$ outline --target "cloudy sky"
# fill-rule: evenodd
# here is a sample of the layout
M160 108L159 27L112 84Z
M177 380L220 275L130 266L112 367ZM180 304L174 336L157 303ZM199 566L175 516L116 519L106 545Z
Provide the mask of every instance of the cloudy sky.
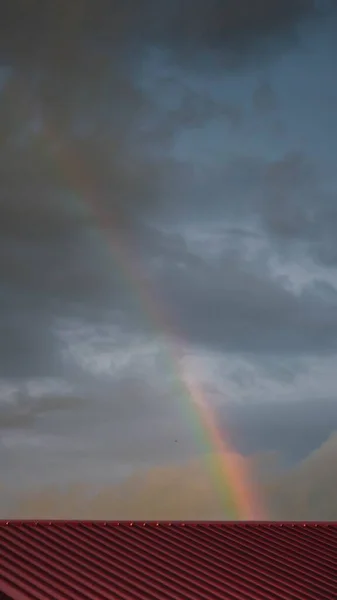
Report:
M337 429L337 175L337 84L335 74L337 16L335 2L307 0L151 0L44 2L7 1L0 34L0 467L2 486L11 503L36 485L79 483L115 484L125 477L157 466L187 464L209 451L195 430L195 410L181 379L200 389L229 448L245 457L274 454L286 468L292 468L320 448ZM171 333L179 350L179 360L167 344Z

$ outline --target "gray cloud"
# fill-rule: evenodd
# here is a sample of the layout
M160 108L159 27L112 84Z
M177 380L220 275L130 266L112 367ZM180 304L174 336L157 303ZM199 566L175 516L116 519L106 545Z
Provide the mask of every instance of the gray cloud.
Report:
M303 250L317 262L328 267L336 264L337 251L335 242L336 204L333 175L325 172L324 167L303 151L289 150L277 159L267 159L256 156L243 155L231 157L220 165L202 165L196 174L187 168L181 171L180 181L183 194L201 211L218 215L219 220L224 218L247 224L248 227L257 228L262 235L266 235L279 251L290 253L294 256ZM206 195L208 200L207 205L203 202Z
M285 466L293 465L319 448L337 428L337 402L335 398L320 398L314 399L307 398L295 401L285 399L281 402L276 402L271 399L265 399L264 401L230 405L226 409L220 408L218 412L218 419L223 425L225 434L231 436L233 445L240 452L247 455L263 453L276 453Z
M317 281L297 295L285 286L285 281L272 275L271 269L258 261L248 261L239 249L240 237L225 246L219 259L206 260L188 248L182 236L164 234L154 228L145 228L134 231L132 240L135 253L143 261L145 277L153 259L160 263L152 277L153 289L183 337L191 342L232 352L323 353L335 350L336 327L335 318L336 295L332 287ZM29 351L29 360L25 361L24 374L34 367L36 375L44 370L48 356L50 375L62 367L53 353L58 341L50 334L54 316L108 317L114 309L120 316L128 314L129 324L142 330L144 321L140 314L139 298L131 297L127 271L122 273L123 265L115 265L113 249L109 250L109 233L98 233L96 238L91 237L92 220L82 217L73 225L60 208L49 214L41 202L42 212L28 212L23 232L19 207L9 203L4 205L7 216L6 231L1 243L3 250L1 264L3 284L21 295L14 302L6 300L2 311L6 321L3 325L4 334L11 340L4 351L2 370L4 376L22 368L18 356ZM320 204L316 201L319 189L317 177L308 160L300 154L286 154L280 161L268 162L248 158L228 163L225 178L222 174L210 181L214 169L205 170L203 185L195 185L200 197L207 195L208 184L218 186L222 180L229 191L236 188L240 179L240 197L230 194L225 204L213 205L220 218L243 219L248 225L255 217L269 236L270 248L291 250L284 242L304 243L314 256L334 247L333 228L333 205L325 204L324 193ZM34 237L34 226L41 231L41 239ZM189 170L182 168L180 172L189 181ZM21 316L13 316L21 307L25 309Z
M27 488L16 495L16 501L4 505L4 495L2 511L6 518L29 518L136 519L142 520L151 519L182 520L187 519L204 520L230 518L219 504L219 499L202 461L193 461L182 465L168 464L148 471L144 470L131 477L121 485L94 486L84 482L71 484L62 488L55 486L35 488ZM285 472L277 468L277 455L261 455L248 458L237 457L254 478L254 488L264 504L263 518L270 518L278 520L310 520L323 521L336 520L336 433L333 433L320 447L290 469Z
M285 280L275 276L264 262L248 261L241 252L231 249L219 258L212 261L195 257L188 253L181 253L180 262L172 262L163 260L163 265L157 276L157 284L163 304L167 306L178 331L190 341L228 352L266 353L273 352L277 354L318 353L332 352L335 348L336 329L335 310L337 296L335 291L330 285L320 286L318 282L306 287L301 293L296 294L285 286Z
M156 461L183 460L200 452L182 416L180 389L171 389L156 361L148 370L142 357L148 344L159 345L146 287L191 352L218 353L227 361L245 360L255 367L262 381L291 379L298 403L269 404L268 387L261 386L262 402L218 409L219 424L232 433L234 446L243 454L274 452L291 464L319 446L337 424L334 400L300 401L301 389L295 377L281 371L286 361L298 375L300 360L308 355L326 357L336 351L336 290L333 280L337 254L334 180L328 162L333 163L334 147L326 132L320 146L309 126L323 114L332 122L331 101L326 111L324 81L312 84L323 91L318 100L307 88L298 101L293 80L309 73L329 74L328 22L318 18L318 2L295 0L124 1L112 3L104 0L45 3L14 0L4 3L0 28L1 91L0 104L0 381L25 390L26 381L51 377L73 383L75 394L31 396L28 391L5 407L0 399L1 467L12 481L18 474L36 479L109 478L114 481L130 470ZM81 333L73 356L57 328L61 321L69 339L77 326ZM295 292L287 272L298 270L312 269ZM133 275L115 251L121 240L130 251ZM235 381L232 373L219 385L218 396ZM274 121L284 124L284 135L275 141ZM136 354L130 368L120 375L121 362ZM250 383L243 378L235 383L247 397ZM277 258L287 263L280 276L274 263ZM334 381L332 375L326 393L330 397ZM331 5L329 26L335 28ZM254 399L261 389L255 384Z
M15 392L15 396L10 403L0 403L0 430L12 428L14 429L23 428L27 430L36 424L37 419L54 412L63 411L75 411L85 407L87 399L69 395L44 395L36 398L32 397L26 392L19 387Z
M266 490L273 517L281 520L309 520L336 521L336 478L335 474L336 464L336 432L334 432L320 446L292 469L270 483Z
M51 518L108 518L112 515L119 519L157 519L176 520L188 518L194 520L232 518L230 511L225 509L208 474L202 461L191 461L180 466L176 464L168 464L148 470L144 469L131 477L120 485L92 486L82 483L69 485L61 490L54 486L22 493L15 503L5 509L7 514L18 514L32 517L37 514ZM238 457L242 465L249 467L249 462Z
M295 246L299 244L305 244L306 251L318 262L328 266L335 266L337 253L334 234L336 221L335 196L334 191L325 189L324 180L324 175L316 165L307 157L300 153L294 152L286 155L279 161L267 165L261 180L261 192L262 200L258 207L262 225L269 236L277 242L293 242Z
M81 380L83 395L46 393L34 397L23 385L21 392L5 404L0 401L0 455L1 481L10 494L21 486L56 484L62 486L75 480L88 482L90 486L101 482L114 483L137 469L146 468L170 460L179 462L202 452L187 425L183 408L178 404L182 397L176 398L169 383L165 386L149 373L137 376L137 366L104 382L101 378L88 380L88 386Z
M53 321L50 313L39 299L16 293L14 289L9 289L3 286L1 297L1 319L0 323L1 335L1 365L0 369L1 377L14 377L20 374L24 377L28 376L52 376L59 373L62 362L60 356L60 346L50 333L53 326Z
M266 81L261 81L255 91L253 95L253 107L256 111L258 113L263 115L267 113L273 112L277 107L277 99L270 82Z

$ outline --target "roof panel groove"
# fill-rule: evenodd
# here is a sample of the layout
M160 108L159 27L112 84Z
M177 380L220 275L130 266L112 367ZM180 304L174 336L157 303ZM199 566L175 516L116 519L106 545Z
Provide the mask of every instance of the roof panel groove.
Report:
M114 523L10 522L0 524L0 600L131 600L201 600L206 599L247 600L273 599L278 600L326 600L337 596L337 525L244 523L183 524L179 523Z

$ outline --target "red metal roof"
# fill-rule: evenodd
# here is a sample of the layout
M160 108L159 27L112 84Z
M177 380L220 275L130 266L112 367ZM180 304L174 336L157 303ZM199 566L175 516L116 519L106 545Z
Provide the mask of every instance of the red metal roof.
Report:
M231 523L217 524L147 523L55 522L9 522L0 524L0 591L12 600L155 600L198 600L203 599L250 600L290 600L294 599L315 600L337 598L337 524L301 524Z

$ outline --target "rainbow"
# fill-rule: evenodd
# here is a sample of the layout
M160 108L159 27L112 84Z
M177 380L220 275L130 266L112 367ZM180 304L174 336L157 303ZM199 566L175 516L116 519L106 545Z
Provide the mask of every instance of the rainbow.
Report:
M181 336L176 332L163 307L155 299L155 295L140 262L118 230L118 223L112 223L102 211L97 200L97 195L94 184L87 169L83 169L79 156L66 145L59 154L59 165L70 186L75 189L80 201L89 212L100 233L103 234L115 262L125 275L137 293L141 307L157 330L165 336L168 356L175 378L178 390L184 399L184 407L188 410L199 446L202 445L210 473L224 510L224 518L238 520L260 520L264 518L265 510L252 483L250 473L245 465L246 461L235 452L225 440L226 436L219 430L214 413L208 404L201 388L188 377L183 362L183 352L180 342ZM55 143L58 138L49 127L46 133L47 141Z

